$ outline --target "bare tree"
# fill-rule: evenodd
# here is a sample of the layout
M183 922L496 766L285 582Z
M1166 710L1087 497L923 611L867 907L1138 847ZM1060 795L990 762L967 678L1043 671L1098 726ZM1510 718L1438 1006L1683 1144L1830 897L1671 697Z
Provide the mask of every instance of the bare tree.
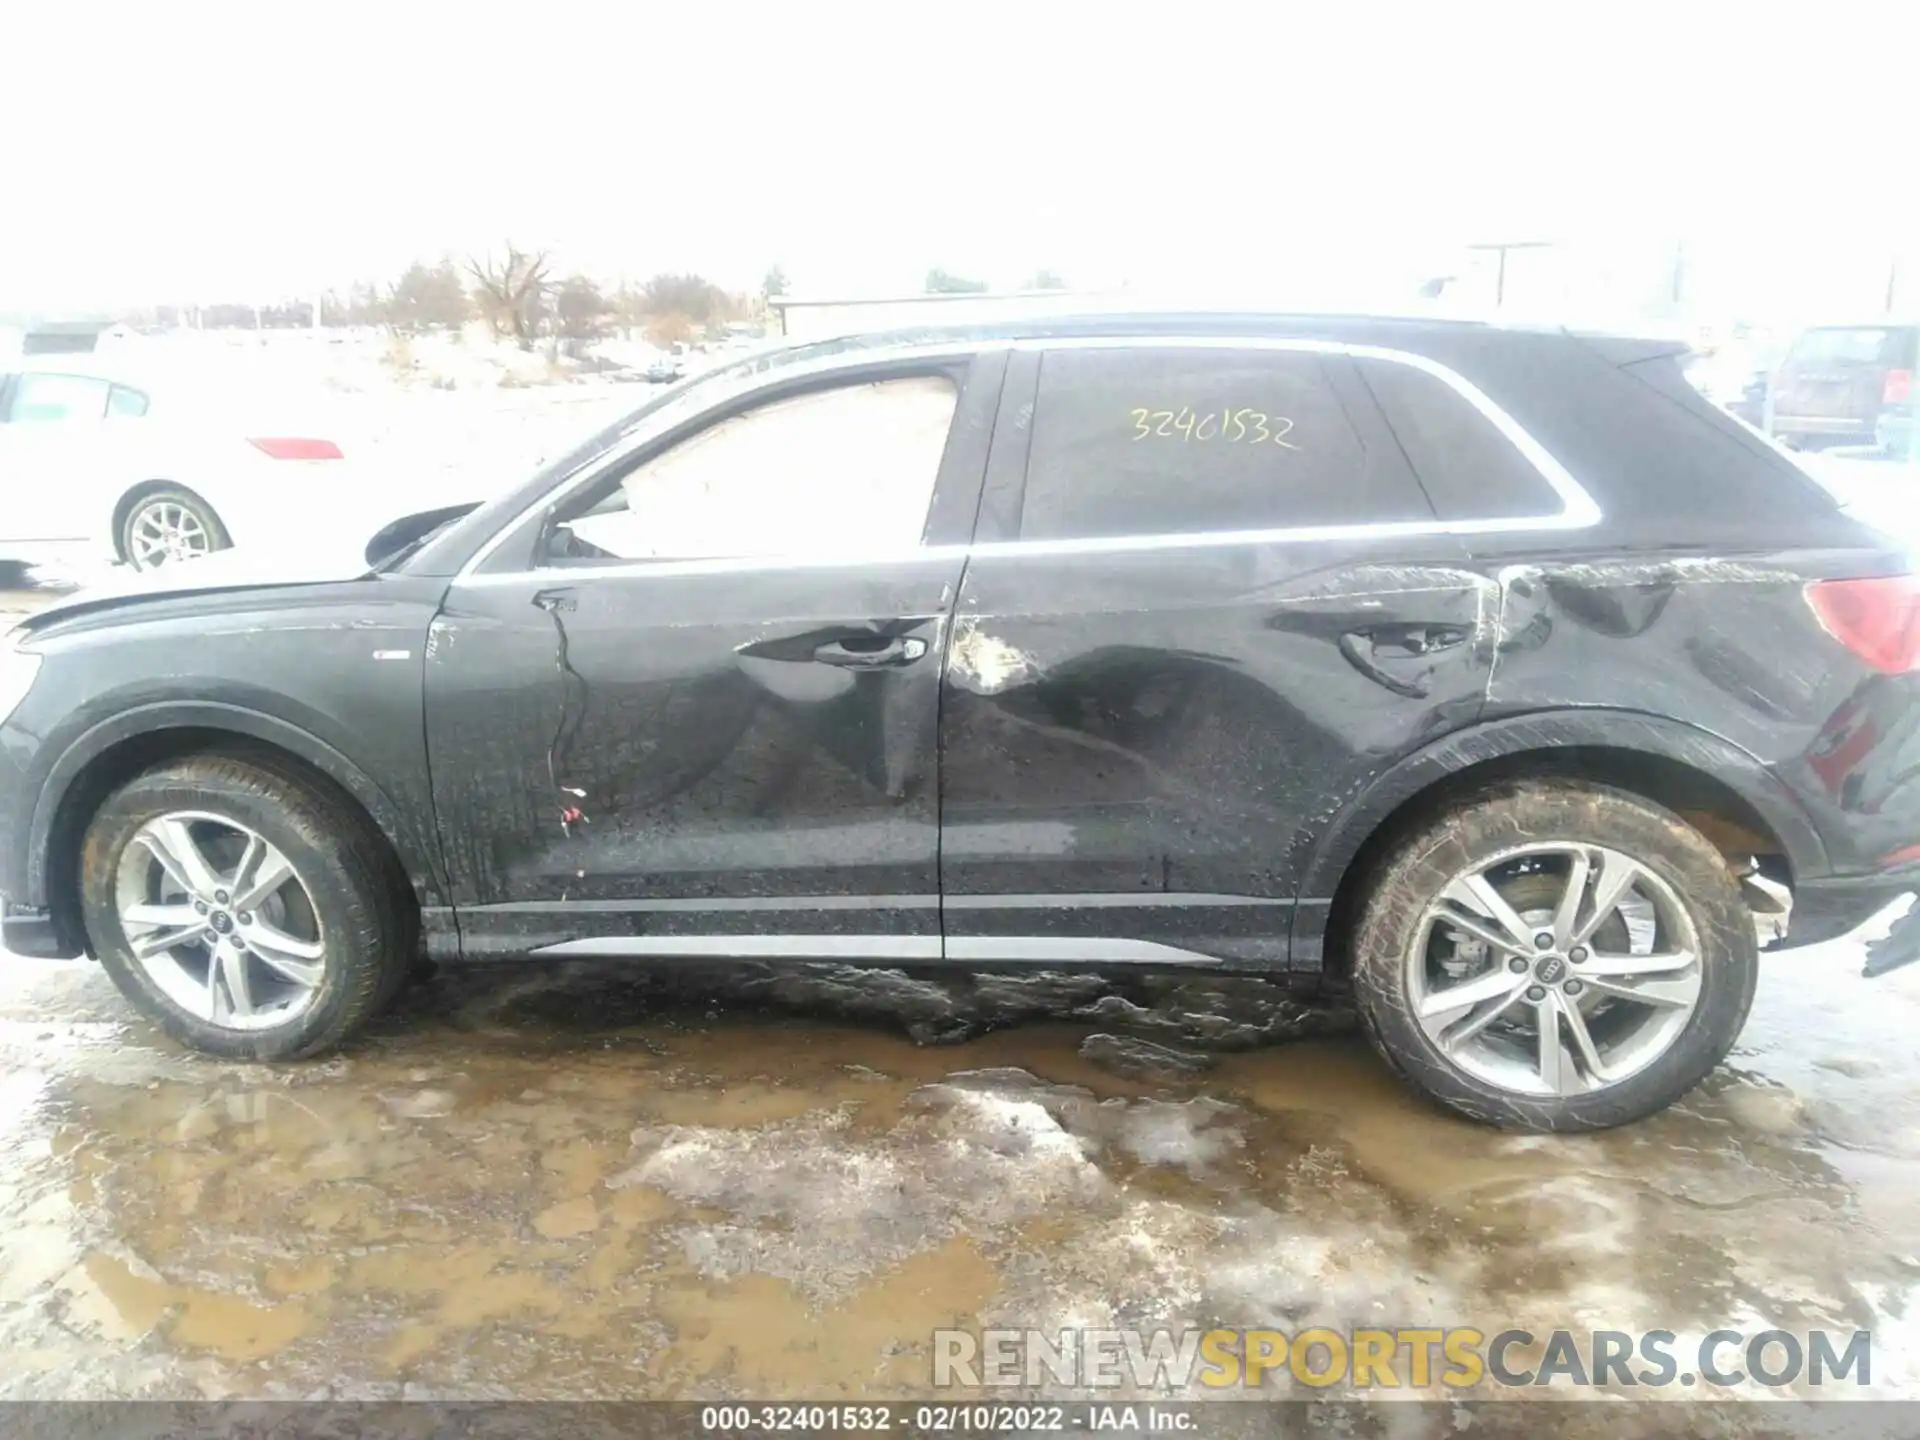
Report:
M449 256L431 268L420 262L412 264L394 285L386 301L385 319L397 332L413 333L431 328L458 329L468 318L471 308L458 268Z
M509 242L502 257L489 252L484 258L469 257L468 269L476 284L476 300L495 337L512 336L522 350L531 350L547 286L548 254L543 250L525 253Z
M387 300L381 289L371 281L364 280L355 283L350 289L346 302L345 314L347 323L356 326L368 326L386 324L390 314Z
M561 283L554 296L554 317L559 335L568 340L581 341L595 338L605 333L610 315L614 308L593 280L583 274L574 274Z
M698 274L680 274L662 273L649 278L640 292L639 302L649 319L676 314L684 316L695 328L727 320L731 307L729 297L719 287Z
M674 345L688 343L695 338L695 329L692 321L684 313L671 312L651 318L647 323L645 333L647 341L660 348L669 348Z

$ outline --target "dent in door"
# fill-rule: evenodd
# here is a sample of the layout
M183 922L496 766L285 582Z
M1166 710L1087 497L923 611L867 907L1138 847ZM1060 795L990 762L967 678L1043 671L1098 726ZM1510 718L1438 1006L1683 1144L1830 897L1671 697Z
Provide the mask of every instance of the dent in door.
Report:
M942 867L949 933L1125 934L1259 965L1284 958L1302 862L1328 816L1397 757L1477 715L1484 703L1498 585L1461 565L1457 545L1437 540L1438 563L1355 563L1331 545L1207 547L1157 552L978 558L969 571L945 671Z

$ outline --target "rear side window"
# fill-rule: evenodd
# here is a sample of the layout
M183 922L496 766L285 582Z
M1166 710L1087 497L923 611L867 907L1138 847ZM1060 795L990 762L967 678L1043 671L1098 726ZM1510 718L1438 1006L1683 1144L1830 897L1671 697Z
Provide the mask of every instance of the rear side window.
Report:
M147 395L129 387L113 385L107 407L108 418L139 418L146 414L149 402Z
M1439 516L1444 521L1538 517L1559 512L1565 504L1540 472L1490 418L1450 384L1435 375L1403 363L1371 359L1360 361L1361 372Z
M1039 377L1020 530L1023 539L1070 539L1276 529L1329 524L1432 520L1432 511L1390 445L1367 445L1357 430L1329 367L1350 363L1305 352L1143 347L1122 349L1062 349L1045 354Z

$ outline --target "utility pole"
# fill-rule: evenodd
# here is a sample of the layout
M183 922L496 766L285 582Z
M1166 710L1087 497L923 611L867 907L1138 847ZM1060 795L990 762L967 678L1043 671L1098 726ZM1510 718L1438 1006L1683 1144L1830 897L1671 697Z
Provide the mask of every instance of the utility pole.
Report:
M1513 250L1547 248L1556 243L1551 241L1531 240L1471 244L1466 247L1471 250L1490 251L1496 253L1496 284L1495 307L1499 308L1503 304L1508 252Z

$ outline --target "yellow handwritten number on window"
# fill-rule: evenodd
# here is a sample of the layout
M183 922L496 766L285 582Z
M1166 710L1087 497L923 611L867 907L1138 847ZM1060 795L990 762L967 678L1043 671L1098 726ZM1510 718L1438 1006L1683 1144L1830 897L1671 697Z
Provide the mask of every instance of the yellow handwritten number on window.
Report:
M1191 408L1182 406L1178 411L1135 407L1130 412L1134 426L1133 440L1138 441L1152 437L1181 438L1184 442L1221 440L1226 443L1273 444L1292 451L1300 448L1286 438L1296 425L1293 419L1248 408L1196 414Z

